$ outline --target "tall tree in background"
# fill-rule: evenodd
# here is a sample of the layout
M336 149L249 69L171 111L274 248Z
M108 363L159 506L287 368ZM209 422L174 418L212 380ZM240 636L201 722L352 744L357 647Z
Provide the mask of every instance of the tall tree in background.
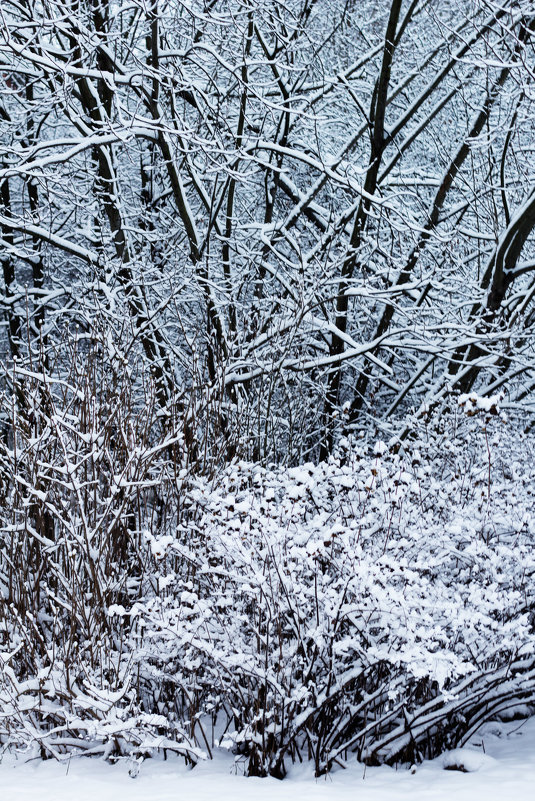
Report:
M531 409L533 379L533 170L533 9L527 0L510 0L500 4L478 0L363 2L304 0L248 2L135 1L123 7L99 0L4 1L0 16L0 221L5 357L27 360L35 350L48 351L70 330L91 339L97 323L111 370L131 361L152 382L161 411L177 405L185 419L196 419L188 434L193 441L206 431L221 454L296 460L309 454L326 458L340 432L375 425L398 431L395 420L408 410L440 403L452 385L485 393L506 390L511 407ZM54 370L67 369L56 357Z

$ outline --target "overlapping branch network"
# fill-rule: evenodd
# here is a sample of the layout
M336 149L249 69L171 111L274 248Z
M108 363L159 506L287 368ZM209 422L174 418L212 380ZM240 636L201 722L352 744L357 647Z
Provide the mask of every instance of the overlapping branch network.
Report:
M511 404L530 408L533 384L533 173L530 167L533 121L533 13L530 2L431 2L393 0L389 5L316 0L245 2L136 2L117 7L99 0L53 0L47 3L5 1L0 20L1 131L0 206L5 354L19 358L39 339L53 338L58 321L89 327L94 314L107 316L111 331L129 329L132 344L126 349L146 362L162 409L198 381L220 398L218 430L229 438L237 419L248 421L241 446L248 456L296 458L309 451L326 457L340 431L442 401L452 384L468 391L476 382L483 393L505 387ZM203 368L192 377L190 365L200 354Z

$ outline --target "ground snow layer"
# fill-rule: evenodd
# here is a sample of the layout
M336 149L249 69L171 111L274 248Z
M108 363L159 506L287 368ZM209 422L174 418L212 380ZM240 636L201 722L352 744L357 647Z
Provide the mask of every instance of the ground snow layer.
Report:
M309 767L299 766L291 769L288 778L281 782L274 779L244 778L230 758L221 757L187 772L180 763L156 759L145 761L135 779L128 776L133 767L125 760L113 766L96 759L72 758L70 764L36 760L28 762L5 755L0 767L0 801L250 801L393 801L532 801L535 797L535 718L506 724L487 724L465 749L458 749L410 771L404 768L365 768L354 763L326 778L314 780ZM450 769L462 765L467 772Z

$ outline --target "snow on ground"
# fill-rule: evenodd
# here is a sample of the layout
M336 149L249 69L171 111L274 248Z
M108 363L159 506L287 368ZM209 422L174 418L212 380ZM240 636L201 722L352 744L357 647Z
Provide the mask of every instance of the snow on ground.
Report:
M417 767L414 773L404 768L397 770L386 767L365 769L356 763L325 778L314 779L309 766L292 767L286 780L244 778L230 757L221 756L190 771L186 770L181 763L156 759L145 761L136 779L129 777L130 764L125 760L113 766L100 760L73 758L69 764L37 760L28 762L5 755L0 767L0 801L183 801L250 801L360 801L516 801L531 801L535 796L535 718L504 724L487 724L466 748L456 750ZM444 768L462 764L468 773Z

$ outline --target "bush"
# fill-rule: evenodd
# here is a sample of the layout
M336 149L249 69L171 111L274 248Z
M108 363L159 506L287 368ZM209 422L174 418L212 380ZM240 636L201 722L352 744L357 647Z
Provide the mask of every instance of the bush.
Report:
M13 385L18 399L6 393L3 408L10 427L1 449L2 507L0 562L2 659L0 664L1 742L38 748L43 755L59 758L76 751L114 756L172 749L193 763L217 745L232 749L248 774L284 776L288 760L312 759L318 775L352 754L369 763L416 761L462 744L488 718L534 700L533 442L502 421L495 401L462 397L462 406L413 428L413 438L372 447L362 440L343 439L336 455L324 463L283 469L236 461L212 475L192 473L183 414L156 415L150 388L135 396L131 371L125 368L106 382L90 349L70 360L72 375L54 380L47 371L16 368Z

